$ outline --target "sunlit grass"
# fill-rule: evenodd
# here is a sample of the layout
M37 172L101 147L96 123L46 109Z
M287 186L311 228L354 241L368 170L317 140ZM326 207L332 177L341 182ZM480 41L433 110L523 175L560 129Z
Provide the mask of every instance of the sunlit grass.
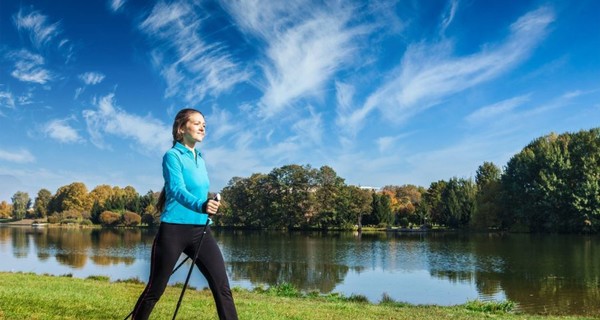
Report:
M430 306L417 306L395 301L385 294L379 303L369 303L365 296L353 295L347 297L338 293L320 294L315 292L303 293L286 282L267 288L260 287L253 290L234 288L234 295L240 319L265 320L290 319L308 319L321 320L344 319L472 319L492 318L497 319L587 319L582 317L562 317L513 314L513 302L485 302L471 301L464 305L450 307ZM64 276L59 277L19 273L0 273L0 319L123 319L131 310L144 286L138 279L110 282L103 276L91 276L86 279L81 279ZM177 319L217 319L212 295L209 290L187 290ZM170 286L154 309L151 319L171 319L182 288Z

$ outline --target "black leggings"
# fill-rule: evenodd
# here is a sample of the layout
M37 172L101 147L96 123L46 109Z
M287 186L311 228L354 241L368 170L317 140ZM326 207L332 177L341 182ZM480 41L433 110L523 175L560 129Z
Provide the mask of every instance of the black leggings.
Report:
M133 314L133 319L148 319L154 306L164 292L173 269L182 251L193 260L193 258L205 226L173 224L163 222L160 226L152 247L150 274L148 284L136 303ZM198 257L195 263L207 280L215 301L219 319L238 319L236 310L225 268L224 260L220 250L209 228L207 226Z

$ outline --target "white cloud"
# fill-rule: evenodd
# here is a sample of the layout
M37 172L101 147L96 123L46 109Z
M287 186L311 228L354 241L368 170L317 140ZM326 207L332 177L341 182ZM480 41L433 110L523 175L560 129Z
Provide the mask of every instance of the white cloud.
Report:
M378 148L381 153L383 153L389 150L395 143L398 138L390 136L385 136L387 137L381 137L376 140Z
M458 6L459 5L458 0L451 0L447 5L447 11L444 12L444 15L441 22L440 33L443 36L445 32L452 22L456 13Z
M224 109L218 109L213 106L211 114L207 116L207 132L211 137L211 139L218 140L230 134L236 130L240 125L235 123L232 117L231 113Z
M496 45L485 45L480 52L464 57L453 57L449 54L452 50L452 42L444 41L435 44L415 43L409 45L399 67L391 72L389 79L382 84L377 90L368 97L363 105L348 115L343 116L339 122L351 128L350 132L356 132L361 129L362 122L366 116L376 108L380 109L387 118L397 121L403 121L424 110L439 103L451 95L490 80L506 72L529 57L534 48L542 41L546 34L549 25L554 19L554 14L549 8L544 7L526 14L510 26L511 32L505 41Z
M308 108L310 115L309 117L305 117L299 120L292 126L292 130L296 133L297 140L304 145L312 146L312 147L321 145L323 132L323 120L321 114L315 112L313 108L309 106Z
M54 38L58 36L60 32L58 22L49 24L47 16L35 11L26 14L21 10L12 18L18 30L24 30L30 33L29 37L35 47L39 48L50 42Z
M109 0L109 4L111 9L113 12L117 12L122 8L126 1L127 0Z
M0 107L4 107L12 109L16 108L15 107L15 101L12 93L8 91L0 91Z
M0 149L0 160L17 163L28 163L35 162L35 158L29 151L25 149L13 150L9 151Z
M200 27L203 18L196 13L203 12L187 2L182 1L168 4L162 2L157 3L148 17L138 27L151 38L159 42L152 54L153 62L160 71L167 83L166 97L177 96L190 103L197 103L202 100L208 95L216 95L229 89L238 83L245 81L249 78L249 73L241 68L231 55L227 53L225 45L220 43L206 43L202 38Z
M497 103L482 107L469 115L465 118L468 122L473 123L484 121L492 118L496 118L504 114L510 113L513 109L526 102L529 101L530 97L529 95L523 95L501 101Z
M322 96L325 85L339 69L352 60L359 45L357 38L366 33L368 28L357 26L350 26L349 22L355 12L351 9L340 7L318 7L309 1L290 1L282 2L260 1L242 1L236 2L224 1L224 6L234 18L238 26L246 33L260 37L266 44L266 60L259 62L265 74L264 94L260 102L260 116L270 117L280 113L293 102L301 98Z
M24 82L30 82L44 84L53 79L52 73L43 67L44 63L44 58L40 55L32 53L24 49L9 53L10 58L15 61L14 69L11 73L12 76L17 79Z
M77 131L72 127L68 124L68 120L55 119L51 121L44 125L43 130L47 135L56 140L63 143L67 143L78 142L82 141L82 140Z
M104 80L105 76L104 74L96 72L87 72L79 75L79 79L83 81L86 85L94 85L98 84Z
M172 145L171 129L161 122L148 116L144 117L130 114L123 110L115 106L113 93L103 97L98 101L96 110L84 110L83 115L87 125L87 129L92 138L92 142L99 148L106 148L110 147L104 141L104 135L108 134L116 136L123 139L131 139L140 147L146 151L162 153Z

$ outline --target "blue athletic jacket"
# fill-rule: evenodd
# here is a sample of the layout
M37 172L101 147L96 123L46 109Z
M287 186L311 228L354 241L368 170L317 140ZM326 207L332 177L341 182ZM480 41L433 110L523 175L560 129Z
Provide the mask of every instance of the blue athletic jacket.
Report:
M196 150L192 151L187 148L181 143L177 142L171 149L166 152L163 158L162 166L165 183L165 191L166 201L164 210L161 215L161 221L169 223L202 225L206 224L208 220L208 216L203 210L203 205L207 200L209 188L209 181L205 163L200 153Z

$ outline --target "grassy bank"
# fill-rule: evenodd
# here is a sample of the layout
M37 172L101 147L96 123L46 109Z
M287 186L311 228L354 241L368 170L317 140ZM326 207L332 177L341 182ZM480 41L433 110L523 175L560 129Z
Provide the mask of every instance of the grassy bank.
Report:
M587 319L580 317L536 316L514 314L507 311L511 304L485 304L474 302L459 306L448 307L430 306L415 306L389 301L373 304L362 301L361 297L321 296L301 295L292 288L284 286L269 289L249 291L236 289L234 295L241 319L263 320L286 319L313 319L317 320L350 319L478 319L486 318L499 319ZM140 283L131 282L111 283L104 277L92 277L85 279L16 273L0 273L0 319L122 319L129 313L144 285ZM210 292L206 290L188 290L178 314L178 319L217 319L213 301ZM157 305L151 319L171 319L181 288L176 286L169 287Z

